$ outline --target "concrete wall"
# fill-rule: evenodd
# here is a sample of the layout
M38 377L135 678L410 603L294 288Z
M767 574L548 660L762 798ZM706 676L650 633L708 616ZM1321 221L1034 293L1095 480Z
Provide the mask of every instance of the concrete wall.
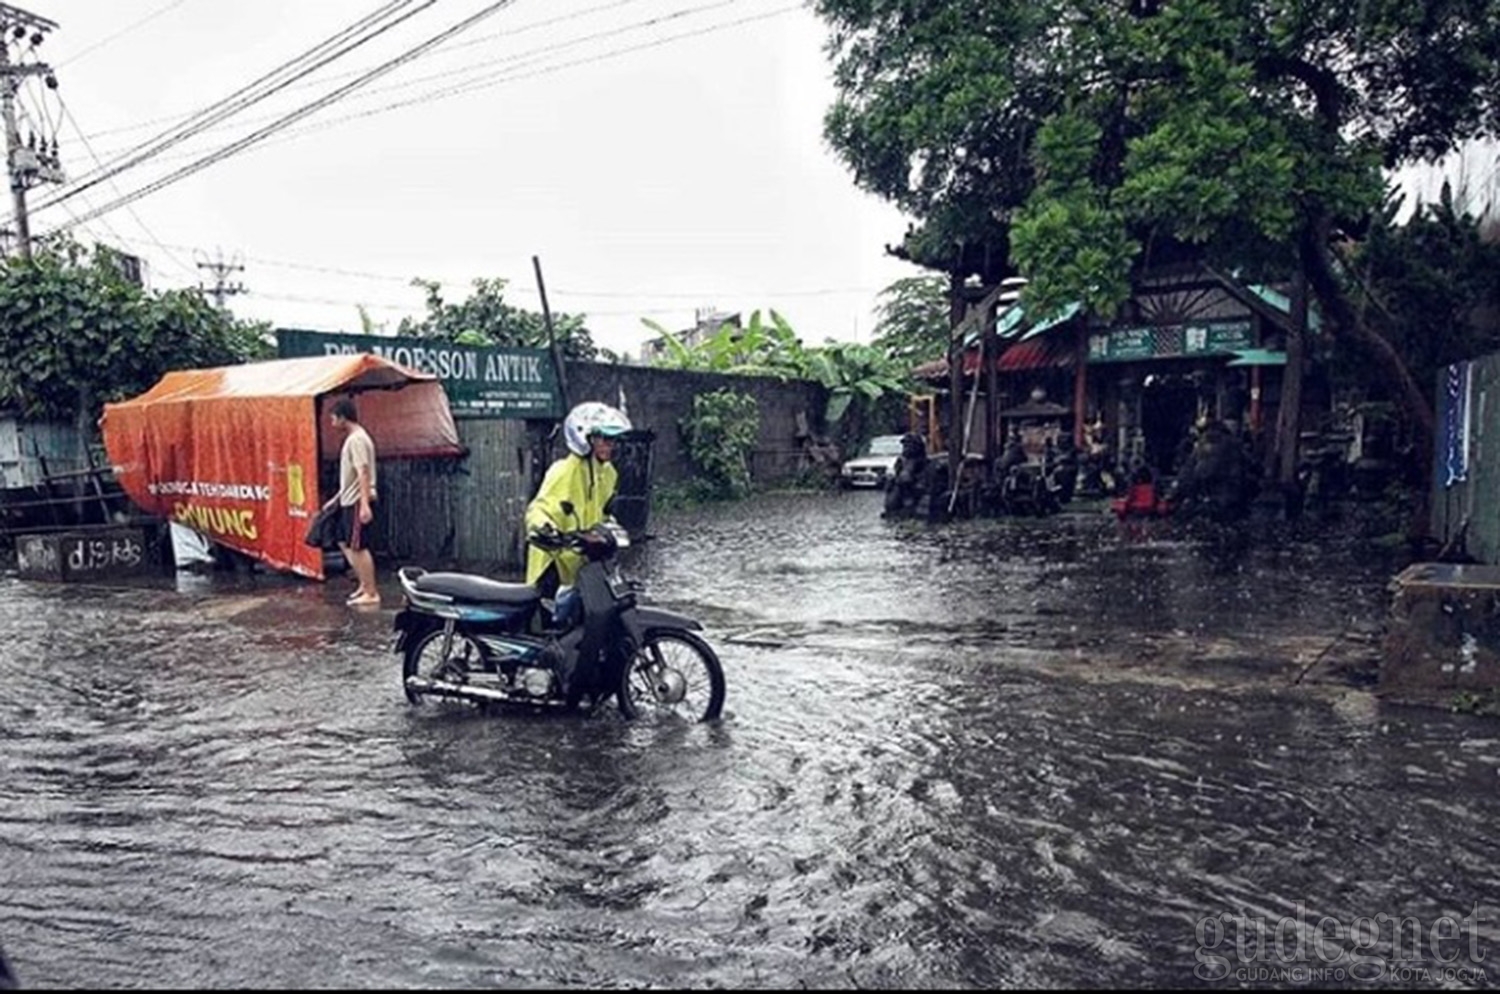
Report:
M653 452L654 482L658 485L682 481L693 476L678 424L691 410L694 396L728 387L756 398L760 415L760 437L751 461L752 476L757 484L776 482L795 475L803 466L803 452L798 440L798 414L803 415L807 425L817 428L826 402L826 390L815 382L744 376L597 363L574 363L566 366L570 401L599 400L625 409L635 427L655 432Z
M1379 691L1399 698L1426 703L1449 704L1457 693L1492 694L1500 689L1500 567L1489 565L1463 565L1420 563L1410 567L1392 581L1395 594L1383 642L1379 679Z

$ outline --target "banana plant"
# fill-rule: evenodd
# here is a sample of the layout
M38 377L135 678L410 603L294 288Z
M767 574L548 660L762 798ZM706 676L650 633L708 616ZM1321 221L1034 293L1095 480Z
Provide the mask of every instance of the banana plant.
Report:
M660 334L669 354L661 363L675 368L705 370L740 375L760 375L815 380L829 391L823 419L830 427L840 423L853 405L865 416L882 398L906 393L901 370L883 350L865 344L829 342L820 347L806 348L789 322L772 308L767 322L759 309L751 313L744 327L724 325L707 339L689 348L677 336L650 318L641 318L645 325Z

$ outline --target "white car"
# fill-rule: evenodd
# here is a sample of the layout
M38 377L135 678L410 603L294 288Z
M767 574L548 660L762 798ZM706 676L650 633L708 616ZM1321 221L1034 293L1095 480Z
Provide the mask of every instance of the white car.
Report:
M883 435L874 437L859 456L842 464L840 482L844 488L861 487L884 487L894 472L895 463L902 453L902 435Z

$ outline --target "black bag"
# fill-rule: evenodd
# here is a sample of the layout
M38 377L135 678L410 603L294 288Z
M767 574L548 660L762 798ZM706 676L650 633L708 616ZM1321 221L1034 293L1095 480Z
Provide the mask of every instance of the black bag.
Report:
M341 515L341 507L337 503L321 508L310 520L304 539L305 545L321 549L335 547L339 544Z

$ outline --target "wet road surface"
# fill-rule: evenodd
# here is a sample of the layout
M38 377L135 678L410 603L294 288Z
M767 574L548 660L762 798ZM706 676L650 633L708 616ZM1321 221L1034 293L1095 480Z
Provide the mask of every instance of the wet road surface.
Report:
M386 643L392 610L356 613L339 603L348 588L263 577L185 577L153 587L73 587L0 580L0 942L24 985L39 987L546 986L945 987L1202 985L1224 953L1230 971L1247 968L1223 916L1340 924L1365 916L1486 918L1468 926L1488 951L1500 916L1500 721L1384 705L1328 668L1331 647L1365 644L1378 627L1392 564L1357 541L1207 539L1123 528L1101 515L928 527L880 520L878 494L780 496L659 517L656 539L628 553L652 600L702 617L726 664L726 718L708 727L406 706ZM1410 986L1423 978L1382 972L1376 986ZM1371 945L1366 960L1391 962L1389 945Z

